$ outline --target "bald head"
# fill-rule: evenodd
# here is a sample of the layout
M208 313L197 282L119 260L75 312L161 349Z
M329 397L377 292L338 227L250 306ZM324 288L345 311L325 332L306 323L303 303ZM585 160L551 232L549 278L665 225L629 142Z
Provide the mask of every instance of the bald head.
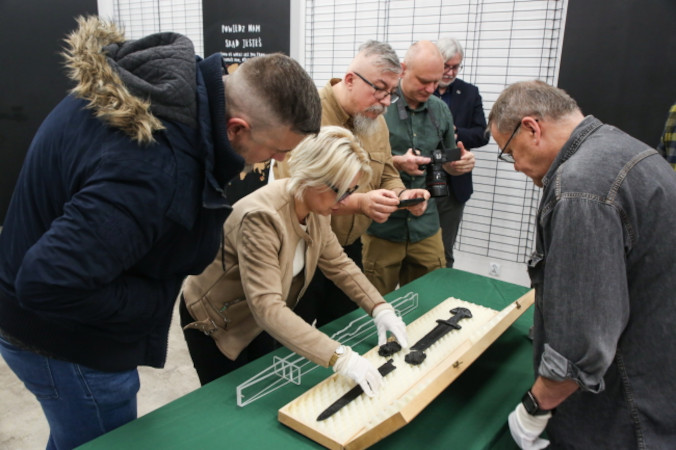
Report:
M412 108L416 108L427 101L434 92L443 76L444 59L435 43L428 41L419 41L411 45L405 56L403 66L404 70L401 83L401 90L408 105Z
M423 65L439 66L443 72L444 59L436 44L430 41L422 40L423 41L418 41L411 45L406 54L404 61L408 69Z

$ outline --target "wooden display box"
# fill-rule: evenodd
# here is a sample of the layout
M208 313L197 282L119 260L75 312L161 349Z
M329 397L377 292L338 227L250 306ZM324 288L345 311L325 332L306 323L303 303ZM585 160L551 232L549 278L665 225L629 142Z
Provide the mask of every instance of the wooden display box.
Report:
M502 310L498 311L458 299L449 298L407 326L410 346L436 326L436 319L448 319L451 315L450 310L456 307L465 307L472 312L473 318L459 321L462 329L451 331L425 351L427 358L420 366L412 366L403 360L409 350L405 349L388 358L379 356L376 347L363 355L377 367L392 358L397 369L385 377L381 390L376 397L370 398L363 394L329 418L323 421L316 420L320 413L356 384L352 381L335 373L280 409L277 416L280 422L322 445L332 449L363 449L375 443L411 422L414 418L478 358L534 301L534 291L531 290Z

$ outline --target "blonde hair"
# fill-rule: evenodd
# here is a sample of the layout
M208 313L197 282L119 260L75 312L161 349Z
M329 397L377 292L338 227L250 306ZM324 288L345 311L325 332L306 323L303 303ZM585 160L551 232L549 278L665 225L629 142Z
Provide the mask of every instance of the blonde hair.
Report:
M288 162L290 174L290 179L287 186L288 191L297 198L301 198L305 189L309 187L332 187L338 190L338 197L342 196L349 188L355 176L359 175L359 185L364 186L370 180L371 174L368 154L362 147L358 139L347 129L336 126L324 126L316 136L310 136L304 139L292 152Z

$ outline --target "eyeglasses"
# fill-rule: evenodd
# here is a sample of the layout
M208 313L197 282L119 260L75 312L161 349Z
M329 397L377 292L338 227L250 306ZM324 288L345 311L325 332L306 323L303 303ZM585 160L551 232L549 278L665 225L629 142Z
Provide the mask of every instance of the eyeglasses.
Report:
M458 64L451 66L445 63L444 66L444 72L452 71L454 72L458 72L462 70L463 69L463 65L462 64Z
M359 184L354 186L348 189L338 198L337 197L336 203L339 203L354 193L359 188ZM329 186L337 195L339 191L339 189L334 186Z
M506 152L511 141L514 137L519 129L521 125L521 121L519 121L513 132L509 138L504 145L503 149L498 148L499 152L498 159L510 163L515 163L514 156L510 153L504 153Z
M376 99L380 101L385 99L389 94L390 98L390 103L395 103L399 99L399 95L393 91L391 92L386 89L380 88L375 85L360 74L356 72L352 72L356 75L363 81L375 90L374 94L373 94Z

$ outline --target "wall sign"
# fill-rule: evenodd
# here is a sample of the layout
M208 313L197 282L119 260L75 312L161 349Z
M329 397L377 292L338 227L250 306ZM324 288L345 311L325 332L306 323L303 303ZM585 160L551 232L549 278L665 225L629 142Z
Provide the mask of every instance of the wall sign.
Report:
M205 57L216 52L222 52L226 64L240 63L258 55L280 52L288 55L290 51L290 0L248 0L244 3L240 0L203 0L204 47Z

